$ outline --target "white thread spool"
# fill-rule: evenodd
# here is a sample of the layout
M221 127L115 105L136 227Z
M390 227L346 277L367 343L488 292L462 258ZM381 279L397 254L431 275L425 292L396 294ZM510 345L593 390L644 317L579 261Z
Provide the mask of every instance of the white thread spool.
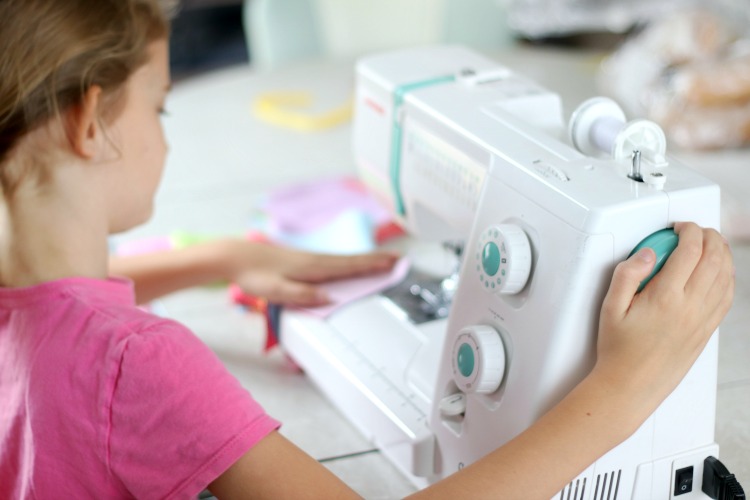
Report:
M634 151L640 151L644 159L650 163L653 168L666 167L666 137L661 128L655 123L648 120L639 119L628 122L622 109L612 100L604 97L596 97L586 101L579 106L572 115L569 124L569 136L574 147L588 156L600 157L604 154L616 160L630 162Z

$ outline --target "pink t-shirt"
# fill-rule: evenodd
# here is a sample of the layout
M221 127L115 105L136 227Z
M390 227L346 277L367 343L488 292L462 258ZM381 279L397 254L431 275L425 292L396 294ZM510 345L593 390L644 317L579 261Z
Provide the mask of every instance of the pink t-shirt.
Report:
M0 289L0 498L193 498L268 433L280 425L270 418L213 354L198 338L178 323L146 313L135 306L133 288L128 281L70 278L26 288Z

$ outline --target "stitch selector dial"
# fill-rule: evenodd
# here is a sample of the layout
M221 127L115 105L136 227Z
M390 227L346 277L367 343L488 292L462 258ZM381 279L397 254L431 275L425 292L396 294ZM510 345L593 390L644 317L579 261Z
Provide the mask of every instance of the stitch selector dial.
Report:
M453 344L452 367L454 381L460 390L467 393L492 393L499 387L504 375L505 365L505 350L499 334L494 328L486 325L473 325L464 328L460 331Z
M515 294L522 290L527 282L531 267L531 251L528 237L521 228L513 224L500 224L490 226L480 235L478 248L475 255L477 276L485 290L492 293Z

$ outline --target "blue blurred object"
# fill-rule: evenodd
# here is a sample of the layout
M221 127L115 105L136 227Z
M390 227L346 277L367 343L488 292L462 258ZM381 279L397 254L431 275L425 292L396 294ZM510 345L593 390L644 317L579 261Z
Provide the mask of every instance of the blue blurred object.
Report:
M302 233L284 233L277 236L281 242L292 247L312 252L339 254L355 254L373 251L376 247L374 225L371 217L366 213L360 210L352 209L343 212L327 224L313 231Z
M272 67L291 62L334 55L355 57L367 52L427 43L458 43L478 48L491 49L508 45L511 38L507 27L504 2L496 0L423 0L407 2L396 0L374 2L370 0L349 0L337 3L326 0L244 0L243 19L249 52L254 65Z

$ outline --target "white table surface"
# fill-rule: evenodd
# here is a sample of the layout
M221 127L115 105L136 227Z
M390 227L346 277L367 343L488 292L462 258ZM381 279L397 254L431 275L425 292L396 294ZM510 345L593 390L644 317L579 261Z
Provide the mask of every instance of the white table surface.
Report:
M353 94L353 63L314 61L259 74L246 66L229 68L177 83L168 101L165 126L171 149L164 180L157 196L155 215L149 223L116 238L122 241L167 234L177 229L206 234L241 234L246 230L254 209L267 191L292 182L354 172L350 143L350 124L321 131L305 133L266 124L253 117L252 104L256 96L265 91L304 90L314 94L318 111L334 108ZM212 348L269 413L283 422L282 433L318 460L373 449L350 424L341 417L302 373L294 370L278 349L267 355L262 352L264 324L261 318L230 305L225 288L206 288L177 293L160 301L159 306L169 315L186 324ZM750 366L742 359L750 359L750 342L747 337L750 297L749 250L741 246L738 256L738 302L729 318L729 348L722 349L717 437L724 451L741 463L736 475L748 485L750 473ZM511 49L491 56L562 95L567 117L576 104L596 94L594 76L601 54L528 48ZM331 461L325 464L367 499L398 499L415 490L383 456L375 453ZM750 151L676 154L721 184L729 208L743 210L748 206L744 194L750 186Z

